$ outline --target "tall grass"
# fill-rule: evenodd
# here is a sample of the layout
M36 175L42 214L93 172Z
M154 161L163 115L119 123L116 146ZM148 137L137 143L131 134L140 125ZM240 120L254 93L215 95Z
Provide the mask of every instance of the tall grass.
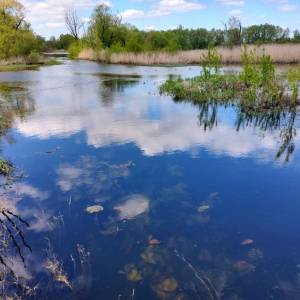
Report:
M198 64L201 62L201 58L207 54L207 50L200 50L180 51L173 53L164 51L156 52L152 52L132 53L128 52L114 53L109 53L103 50L98 52L91 49L84 49L78 54L78 59L91 60L115 64L151 65L160 64L172 65L179 64ZM253 45L249 45L247 50L251 51L255 49L257 55L260 56L266 55L271 57L272 61L277 64L287 64L300 63L300 44L266 44L261 46ZM222 47L217 48L218 54L222 56L222 64L240 64L243 51L243 45L230 48Z

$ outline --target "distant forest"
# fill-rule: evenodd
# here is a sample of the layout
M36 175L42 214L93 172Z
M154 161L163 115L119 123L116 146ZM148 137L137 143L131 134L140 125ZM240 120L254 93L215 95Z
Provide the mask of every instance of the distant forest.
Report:
M0 60L7 59L11 57L26 56L40 52L58 49L70 50L71 56L75 57L84 48L90 48L98 50L103 49L112 52L133 52L158 51L162 50L172 52L180 50L205 49L211 46L231 46L243 44L286 43L300 43L300 30L292 32L288 29L269 24L254 25L247 27L243 27L241 22L238 18L232 17L226 23L222 25L222 29L213 29L209 30L204 28L192 29L187 29L182 26L172 30L160 31L153 30L149 31L140 30L133 26L124 22L121 16L113 13L109 7L105 5L98 5L93 11L88 24L83 24L75 9L71 8L65 11L65 22L68 29L69 33L65 34L61 34L58 38L52 37L48 40L34 33L30 25L25 18L25 9L19 1L15 0L8 0L0 3Z
M296 43L300 42L300 31L291 32L289 29L269 24L254 25L247 27L243 27L241 22L237 17L232 17L224 24L222 29L213 29L209 30L204 28L192 29L187 29L182 26L172 30L158 31L155 30L149 31L140 30L129 24L124 23L120 15L113 14L109 7L104 5L99 5L94 10L91 16L90 21L86 29L80 22L80 20L75 10L71 9L66 12L66 23L70 33L75 40L82 41L76 45L79 47L88 46L95 49L109 49L113 52L120 52L124 51L131 52L138 52L164 50L169 51L200 49L205 49L211 46L231 46L243 44L285 43L291 42ZM51 38L50 41L59 43L60 39Z

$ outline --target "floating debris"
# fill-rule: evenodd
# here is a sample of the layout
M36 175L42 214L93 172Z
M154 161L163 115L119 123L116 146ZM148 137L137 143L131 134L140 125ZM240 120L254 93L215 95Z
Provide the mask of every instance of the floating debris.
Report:
M160 241L156 239L152 239L148 241L149 245L154 246L160 245Z
M203 213L210 209L214 206L216 200L218 200L220 198L218 192L213 192L215 193L211 193L204 202L198 209L199 214L200 213Z
M171 297L174 292L176 292L177 288L178 288L178 284L177 280L173 277L169 277L156 284L152 287L154 291L158 296L161 299L166 299Z
M127 279L130 281L137 282L137 281L141 281L143 278L140 272L136 269L132 269L132 271L131 269L127 275Z
M115 210L119 211L120 219L123 220L128 219L132 219L145 212L148 211L149 207L149 199L142 195L134 195L132 196L131 196L122 204L114 207Z
M130 264L126 265L125 266L125 272L127 280L134 282L137 282L143 280L142 274L141 273L134 265Z
M241 273L243 274L247 274L255 271L255 266L245 261L241 260L234 263L234 265L235 270L236 270Z
M198 210L199 213L203 213L211 208L210 207L209 205L203 205L199 207Z
M248 253L248 257L251 262L256 262L263 259L263 253L260 249L256 248L252 248Z
M156 264L157 262L155 258L155 255L153 247L149 246L150 247L147 247L145 251L141 254L141 258L143 259L145 263L152 264Z
M254 243L255 242L251 239L247 239L245 240L240 244L244 246L246 245L250 245Z
M72 289L71 284L70 284L68 279L66 275L60 274L62 275L57 275L55 278L56 281L59 282L63 283L64 284L70 288L71 289Z
M85 209L86 212L90 214L97 213L98 213L104 210L104 208L100 205L92 205L94 206L90 206Z
M55 281L59 282L64 284L71 289L72 289L72 287L68 279L66 274L64 273L62 265L57 259L55 256L53 256L47 260L45 264L45 268L53 275Z
M163 291L168 292L173 292L177 289L178 285L178 284L175 278L171 277L169 278L168 278L164 280L159 284L159 288Z
M151 234L148 239L148 244L151 246L156 246L161 244L159 243L161 243L158 239L154 238Z

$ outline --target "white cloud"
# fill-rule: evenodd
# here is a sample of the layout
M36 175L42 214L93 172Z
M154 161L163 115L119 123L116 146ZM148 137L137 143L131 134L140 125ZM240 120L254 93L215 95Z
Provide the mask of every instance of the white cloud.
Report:
M298 6L294 4L282 4L284 5L280 5L278 8L280 11L285 12L292 12L296 10L297 10Z
M28 196L34 199L37 199L42 200L47 199L49 195L48 194L47 192L41 191L38 189L28 184L22 183L16 183L14 186L14 192L15 192L17 196L21 197Z
M152 18L169 15L173 13L181 13L205 9L207 6L199 2L187 0L160 0L158 3L154 4L150 10L146 12L146 11L131 9L125 11L120 14L123 18L128 20L131 19Z
M127 20L132 19L140 19L144 17L145 16L145 12L141 10L131 9L125 11L120 14L122 17L122 18Z
M233 6L242 6L246 3L245 2L244 0L218 0L218 2L224 5Z
M158 29L156 27L152 25L153 26L149 25L151 26L147 26L146 29L148 31L153 31Z
M243 13L243 11L239 9L234 9L236 10L231 10L230 13L230 15L238 17L242 17L241 16Z
M44 35L50 32L54 29L65 30L64 15L65 9L69 7L73 7L77 9L82 13L88 12L98 4L102 3L111 6L111 1L85 0L45 0L41 0L37 2L33 0L21 0L21 1L25 8L28 21L32 24L33 28L40 34Z
M108 87L99 86L99 91L95 88L78 85L78 90L68 89L62 90L57 94L55 103L50 101L45 105L38 106L36 112L29 118L17 121L16 126L20 133L26 136L34 136L41 139L46 139L52 137L66 137L80 131L85 132L87 144L97 148L116 143L122 144L133 142L148 156L158 155L165 152L184 151L193 152L195 145L201 146L216 154L225 154L233 157L250 156L255 153L264 151L275 153L278 148L278 138L281 132L275 131L271 134L261 136L258 131L251 128L244 128L237 132L234 125L224 121L208 132L200 128L197 122L197 111L190 105L175 105L169 101L164 101L159 97L149 97L147 93L139 98L139 102L132 98L130 94L122 94L121 101L119 98L108 108L99 105L99 93ZM77 181L78 175L81 181L86 177L81 175L81 168L77 169L66 169L60 174L69 174L68 178L74 178L69 182L63 176L59 185L66 190ZM145 114L152 106L159 107L161 117L153 120L146 118ZM92 100L82 101L87 98ZM113 94L110 99L114 99Z
M148 211L149 209L149 199L142 195L132 195L127 198L125 202L123 200L123 203L116 206L113 208L119 212L119 216L121 220L130 219L132 219Z

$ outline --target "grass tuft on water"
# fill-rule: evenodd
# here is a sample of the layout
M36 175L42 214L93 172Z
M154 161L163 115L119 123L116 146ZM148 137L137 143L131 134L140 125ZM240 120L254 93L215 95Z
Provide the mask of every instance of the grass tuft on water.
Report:
M5 176L9 175L9 172L10 174L12 168L10 164L11 163L9 163L6 161L2 159L0 159L0 174Z
M190 79L184 79L180 78L167 80L160 88L161 93L172 96L174 100L188 100L194 102L204 102L236 105L245 111L254 113L272 110L281 110L287 108L297 107L300 103L299 95L300 77L300 70L291 70L283 77L277 76L271 57L267 55L257 56L255 50L249 51L245 45L241 58L243 65L242 72L235 74L226 74L221 72L221 57L214 48L210 48L208 52L201 60L201 66L203 71L201 75Z
M32 62L16 63L0 65L0 72L8 72L27 71L36 71L42 66L50 66L59 65L63 64L63 62L54 58L50 58L36 62Z

